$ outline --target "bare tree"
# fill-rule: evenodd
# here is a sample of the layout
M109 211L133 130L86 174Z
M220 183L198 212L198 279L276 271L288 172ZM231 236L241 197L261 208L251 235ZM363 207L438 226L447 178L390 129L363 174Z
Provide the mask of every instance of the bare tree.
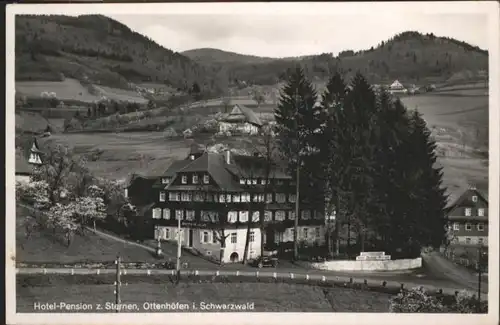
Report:
M228 209L227 204L218 204L219 208L214 212L210 211L208 214L210 220L214 226L213 230L213 234L220 246L219 255L219 265L224 265L223 259L226 246L226 241L230 234L226 234L225 230L228 213Z

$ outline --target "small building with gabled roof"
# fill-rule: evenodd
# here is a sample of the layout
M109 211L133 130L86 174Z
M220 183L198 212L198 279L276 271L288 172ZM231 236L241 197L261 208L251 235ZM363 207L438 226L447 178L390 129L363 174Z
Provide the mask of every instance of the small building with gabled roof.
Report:
M254 111L248 107L240 104L233 105L232 111L219 122L219 132L225 133L228 132L240 132L244 134L257 134L262 126L263 124L262 122Z
M472 186L459 192L452 193L449 198L450 203L446 209L448 224L448 233L451 245L464 245L469 246L488 245L488 197L486 192L478 190L475 186Z

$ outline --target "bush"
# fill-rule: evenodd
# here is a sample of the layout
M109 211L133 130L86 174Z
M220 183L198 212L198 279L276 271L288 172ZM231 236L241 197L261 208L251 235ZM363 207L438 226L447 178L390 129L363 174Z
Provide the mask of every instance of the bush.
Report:
M466 291L459 292L456 296L450 299L439 296L432 296L421 287L408 290L402 290L397 296L390 298L390 312L399 313L477 313L478 301L475 296ZM481 313L486 313L488 305L486 301L481 303L480 310Z

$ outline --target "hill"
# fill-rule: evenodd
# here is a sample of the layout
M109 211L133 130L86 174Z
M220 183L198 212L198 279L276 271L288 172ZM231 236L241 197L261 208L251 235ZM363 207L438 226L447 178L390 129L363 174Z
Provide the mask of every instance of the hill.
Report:
M146 82L163 84L183 89L195 82L205 85L212 89L216 88L213 71L209 68L202 66L183 55L164 48L145 36L135 32L117 21L101 15L85 15L74 17L55 15L18 15L15 22L16 26L16 81L63 81L66 77L76 79L84 83L127 89L131 87L130 83L140 84Z
M262 57L250 55L246 55L212 48L202 48L198 49L188 50L180 53L195 61L204 64L211 64L215 63L224 64L255 64L269 62L276 60L275 58Z
M290 58L276 60L259 64L241 64L230 68L228 74L233 78L256 84L272 84L285 79L289 70L300 64L305 70L308 77L313 80L322 80L327 78L331 70L339 70L348 78L358 71L364 74L371 83L381 83L391 82L395 79L405 82L417 83L428 82L438 83L447 81L449 79L469 81L486 78L488 69L488 52L464 42L449 38L409 31L400 34L369 49L356 52L347 49L335 57L330 53L325 53L313 56L308 56L296 59Z

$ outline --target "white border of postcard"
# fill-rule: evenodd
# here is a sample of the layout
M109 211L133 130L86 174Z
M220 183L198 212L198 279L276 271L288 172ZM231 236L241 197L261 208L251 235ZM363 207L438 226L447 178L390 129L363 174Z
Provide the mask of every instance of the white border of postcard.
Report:
M498 257L499 241L499 128L500 122L498 110L499 96L499 10L499 5L495 2L471 1L473 2L395 2L293 3L180 3L86 4L13 4L7 6L6 17L6 153L6 213L6 324L110 324L119 322L121 324L245 324L316 324L331 323L342 324L410 324L497 324L499 311L498 294L499 261ZM15 63L14 50L15 31L14 16L18 14L129 14L238 14L280 15L297 14L314 16L319 13L337 15L352 14L361 15L398 15L415 12L431 15L439 14L470 13L484 14L488 20L489 48L489 85L490 89L489 104L490 141L489 164L489 212L490 217L489 244L490 251L489 258L489 313L485 315L426 314L348 313L226 313L222 315L213 313L128 314L50 314L16 313L15 248L15 179L14 136L15 132L14 95L15 91L14 72Z

